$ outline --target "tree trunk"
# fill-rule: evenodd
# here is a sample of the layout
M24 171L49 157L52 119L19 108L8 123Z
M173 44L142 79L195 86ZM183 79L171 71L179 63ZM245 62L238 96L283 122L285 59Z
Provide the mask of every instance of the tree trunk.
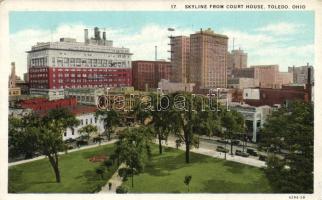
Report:
M61 182L60 171L59 172L58 161L58 156L59 155L55 154L55 159L52 155L48 154L50 155L47 155L51 164L51 165L53 168L55 174L56 182L59 183Z
M162 141L160 131L158 134L159 148L159 154L162 154Z
M134 186L134 179L133 181L134 177L134 169L132 167L132 184L131 182L132 186L133 189Z
M232 156L233 154L233 143L232 142L233 142L231 138L231 154Z
M186 141L186 152L185 153L186 163L190 163L190 148L188 143Z

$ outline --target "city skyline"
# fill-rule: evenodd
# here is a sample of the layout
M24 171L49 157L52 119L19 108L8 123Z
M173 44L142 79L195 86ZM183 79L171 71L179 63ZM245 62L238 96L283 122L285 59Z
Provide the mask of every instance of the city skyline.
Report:
M308 62L314 65L314 12L217 12L133 12L116 11L112 12L10 12L10 57L13 62L16 62L17 69L17 73L20 77L27 70L26 61L27 54L25 52L38 42L58 41L60 37L70 37L75 38L80 42L84 42L83 31L84 28L92 28L96 26L106 29L107 34L107 38L114 41L114 46L130 48L130 50L133 55L132 60L155 60L154 47L158 45L158 59L168 59L170 56L168 51L170 47L168 45L169 41L167 28L172 27L176 29L173 35L189 35L194 33L202 28L205 29L209 27L218 33L228 35L229 39L228 46L232 51L232 41L235 37L235 49L240 47L248 53L249 61L249 65L270 64L279 64L281 71L287 71L288 66L294 65L297 66L304 65ZM250 21L255 17L257 21Z

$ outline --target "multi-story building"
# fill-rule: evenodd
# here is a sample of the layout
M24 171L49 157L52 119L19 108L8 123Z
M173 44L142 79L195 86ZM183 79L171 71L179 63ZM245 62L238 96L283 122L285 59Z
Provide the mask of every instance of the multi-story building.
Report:
M171 41L170 40L171 50L171 75L170 79L172 83L173 82L187 83L187 81L189 73L189 65L190 45L190 38L186 36L178 36L174 37L170 37Z
M215 33L210 29L202 30L198 32L190 35L190 53L189 76L189 82L196 84L196 89L221 88L227 88L227 60L228 38L226 35L222 35Z
M308 69L311 68L310 72L311 74L311 83L315 82L314 81L314 73L313 66L309 65L309 63L306 64L308 65L296 67L295 66L291 67L288 67L288 72L294 73L293 74L293 83L300 84L307 84L308 80Z
M147 61L140 60L136 61L132 61L132 69L133 85L135 89L140 90L147 90L150 88L154 88L154 89L158 87L158 82L162 79L170 80L171 70L171 66L170 62L162 61Z
M250 66L250 68L247 68L233 69L233 75L231 75L235 78L250 78L257 79L258 81L259 87L264 88L281 88L283 84L289 84L293 82L292 77L292 73L286 72L279 72L279 66L277 65L257 65L255 66Z
M259 85L258 79L250 78L228 78L227 83L227 87L229 88L242 89L247 88L258 87Z
M244 89L243 94L243 98L244 102L248 104L253 106L257 106L268 105L268 106L283 105L287 104L288 102L297 100L307 102L311 101L310 96L311 89L310 87L302 86L294 86L296 87L288 86L284 86L280 89L266 88L252 88Z
M247 68L247 57L248 55L243 50L239 49L237 50L233 50L227 54L227 73L228 77L231 77L233 69L236 69Z
M114 47L112 41L106 39L106 35L104 31L102 39L99 29L95 27L95 37L88 39L88 30L85 28L85 42L76 42L76 39L68 38L61 38L59 42L53 42L39 43L31 48L28 52L27 62L28 68L30 88L35 89L41 89L45 90L52 89L77 88L104 87L130 86L132 82L131 63L131 54L129 48L118 47Z

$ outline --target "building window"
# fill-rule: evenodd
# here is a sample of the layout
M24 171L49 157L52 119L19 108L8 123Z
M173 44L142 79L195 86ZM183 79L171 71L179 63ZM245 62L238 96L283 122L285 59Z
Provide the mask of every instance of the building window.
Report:
M67 133L65 131L64 134L65 138L67 135Z
M88 123L88 119L86 119L86 126Z
M92 124L92 117L90 120L90 124Z

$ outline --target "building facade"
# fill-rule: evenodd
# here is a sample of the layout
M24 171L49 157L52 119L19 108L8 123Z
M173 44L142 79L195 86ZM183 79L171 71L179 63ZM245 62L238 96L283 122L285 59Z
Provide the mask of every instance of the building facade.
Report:
M175 37L170 37L171 55L171 76L170 78L171 82L176 82L187 83L189 72L189 67L190 47L190 38L186 36L177 36Z
M189 73L188 82L195 83L197 88L227 88L227 61L228 39L227 35L222 35L215 33L210 29L204 30L201 29L201 31L190 35L190 56Z
M309 65L309 63L306 64L308 65L296 67L295 66L291 67L288 67L288 72L294 73L293 74L293 83L300 84L307 84L308 82L308 69L311 68L310 72L311 74L311 85L314 81L314 73L313 66Z
M249 88L258 87L259 85L258 79L250 78L228 78L227 84L228 86L226 87L231 88L240 89Z
M137 61L133 61L132 63L132 67L133 87L137 90L147 90L150 88L156 89L158 86L158 82L162 79L170 80L171 72L171 66L170 62L162 61L146 61L141 60Z
M247 62L248 54L243 51L244 50L239 49L237 50L233 50L227 54L227 73L228 77L231 77L233 69L236 69L247 68Z
M233 68L232 77L237 78L252 78L258 80L258 86L262 88L281 88L283 84L288 84L293 83L292 77L292 73L288 72L279 72L279 66L277 65L258 65L254 66L250 66L250 68L246 68L234 69Z
M174 82L170 82L169 80L161 79L161 80L158 84L158 88L160 88L163 92L170 93L178 92L182 91L187 92L193 92L194 87L195 85L194 83L190 83Z
M102 39L98 28L95 28L95 37L90 39L88 37L88 30L85 28L85 42L76 42L76 39L66 38L61 38L59 42L54 42L38 43L28 51L27 61L29 77L30 88L39 89L53 89L76 88L99 87L107 87L128 86L132 84L131 63L131 54L129 48L123 48L113 47L112 41L106 40L106 35L104 31Z

